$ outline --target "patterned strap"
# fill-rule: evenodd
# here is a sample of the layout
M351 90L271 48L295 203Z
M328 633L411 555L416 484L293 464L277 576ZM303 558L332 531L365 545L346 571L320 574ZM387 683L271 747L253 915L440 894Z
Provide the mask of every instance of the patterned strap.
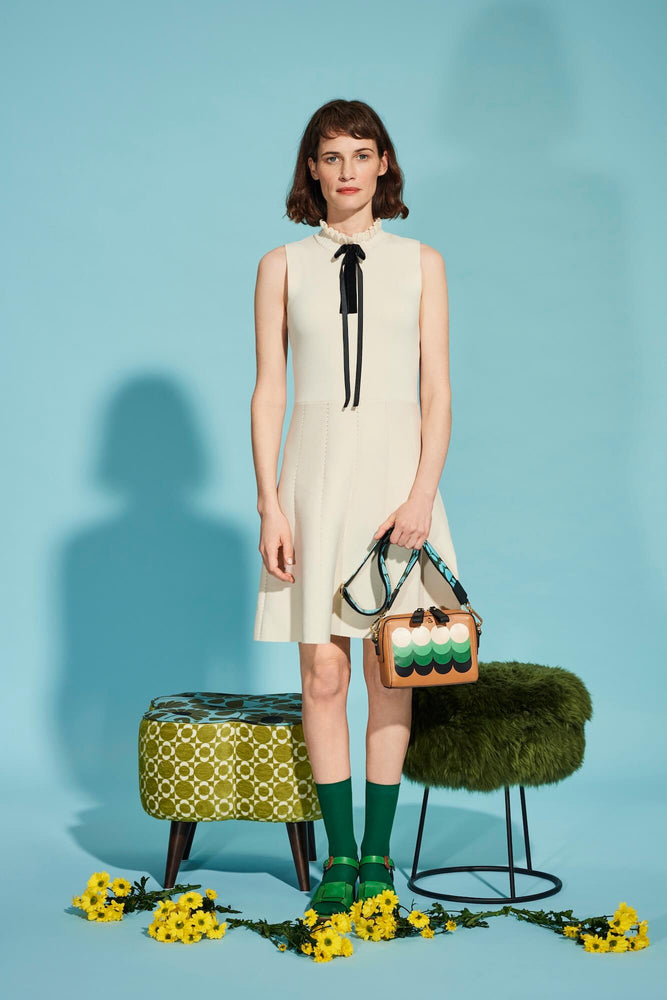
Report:
M393 530L393 526L388 528L367 554L358 568L339 588L341 595L354 610L365 615L375 615L389 610L407 576L419 558L421 549L413 549L406 566L396 586L392 593L390 577L387 570L385 558L389 543L389 538ZM380 606L374 609L362 609L356 602L349 593L348 586L369 558L378 553L378 566L385 591L385 598ZM467 605L468 599L466 591L427 539L422 546L424 550L437 569L446 580L452 589L456 598L461 605Z

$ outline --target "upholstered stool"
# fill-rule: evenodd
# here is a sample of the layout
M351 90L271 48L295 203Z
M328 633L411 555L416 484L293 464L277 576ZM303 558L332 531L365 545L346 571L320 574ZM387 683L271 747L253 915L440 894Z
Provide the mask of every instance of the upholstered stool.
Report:
M425 785L409 888L431 898L477 903L518 902L542 898L558 892L563 884L557 876L532 868L524 787L558 783L581 766L584 754L584 722L592 717L591 698L580 678L563 668L509 661L479 663L479 679L472 683L413 689L413 715L410 740L402 772L408 780ZM504 787L508 865L452 866L419 871L418 864L430 787L441 787L488 792ZM417 884L429 876L462 871L508 871L510 896L471 897L428 891ZM519 785L526 861L526 868L514 865L509 788ZM515 872L553 883L548 889L528 895L515 895Z
M188 859L197 823L231 819L286 823L300 889L310 889L308 860L317 860L313 821L322 817L303 734L301 719L301 693L255 695L189 692L155 698L141 719L138 738L140 799L143 807L150 816L171 821L164 887L174 886L182 859Z

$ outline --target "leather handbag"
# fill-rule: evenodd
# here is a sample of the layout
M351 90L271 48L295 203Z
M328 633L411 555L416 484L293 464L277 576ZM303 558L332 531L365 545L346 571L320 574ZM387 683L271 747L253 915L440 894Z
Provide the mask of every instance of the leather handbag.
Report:
M405 579L419 558L420 549L413 549L406 566L393 592L385 558L393 525L377 541L351 576L338 587L340 594L355 611L365 615L378 615L369 628L378 658L381 682L386 687L424 687L473 682L478 679L478 654L482 619L470 605L465 590L427 539L422 546L426 554L449 584L462 607L453 609L432 605L427 609L420 607L409 613L389 615L389 611ZM352 598L348 586L369 558L376 556L386 598L377 609L363 609Z

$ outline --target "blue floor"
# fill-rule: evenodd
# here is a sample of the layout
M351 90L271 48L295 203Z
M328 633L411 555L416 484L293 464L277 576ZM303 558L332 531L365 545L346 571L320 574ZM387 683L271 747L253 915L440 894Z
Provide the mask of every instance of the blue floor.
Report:
M372 943L352 937L356 953L323 965L283 952L244 928L231 931L220 941L204 940L191 946L159 944L147 935L149 914L132 914L115 924L91 924L70 906L71 896L82 892L90 873L100 869L132 879L150 875L149 889L162 887L168 825L144 814L138 801L87 805L61 789L27 789L3 798L13 835L5 853L3 981L9 996L68 996L83 990L99 999L153 995L169 1000L210 986L236 998L269 992L275 997L291 996L302 987L317 987L319 997L340 997L340 989L391 990L392 995L458 995L501 998L624 997L652 998L664 995L666 918L664 849L665 803L654 781L617 782L611 770L607 784L578 773L558 785L526 790L534 867L559 875L564 888L553 897L517 906L572 910L580 917L610 913L624 900L649 922L650 947L636 953L596 956L551 932L502 917L490 918L488 929L458 929L452 936ZM190 859L182 865L180 880L216 889L220 899L251 917L278 920L301 915L309 897L298 890L285 828L271 824L234 822L199 824ZM432 791L420 866L506 863L503 792L488 795ZM430 902L406 889L418 820L421 789L403 781L391 849L397 864L396 887L402 903L426 907ZM448 876L448 892L490 895L507 891L504 874ZM515 863L523 864L518 790L512 797ZM319 859L326 851L323 823L315 823ZM532 880L519 876L518 886L525 892L535 891ZM360 808L354 811L357 833L364 825ZM319 862L311 865L312 888L318 880Z

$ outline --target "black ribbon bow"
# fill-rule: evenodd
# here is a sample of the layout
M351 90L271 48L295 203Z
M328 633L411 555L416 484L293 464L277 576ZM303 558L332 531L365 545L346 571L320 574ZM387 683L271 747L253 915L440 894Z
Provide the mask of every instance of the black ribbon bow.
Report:
M343 408L347 407L350 397L349 349L348 329L348 314L357 313L357 345L355 383L353 406L357 405L359 401L361 378L363 331L363 273L359 262L367 257L358 243L343 243L334 255L334 259L343 254L340 271L340 291L341 301L339 310L342 314L345 392L345 402Z

